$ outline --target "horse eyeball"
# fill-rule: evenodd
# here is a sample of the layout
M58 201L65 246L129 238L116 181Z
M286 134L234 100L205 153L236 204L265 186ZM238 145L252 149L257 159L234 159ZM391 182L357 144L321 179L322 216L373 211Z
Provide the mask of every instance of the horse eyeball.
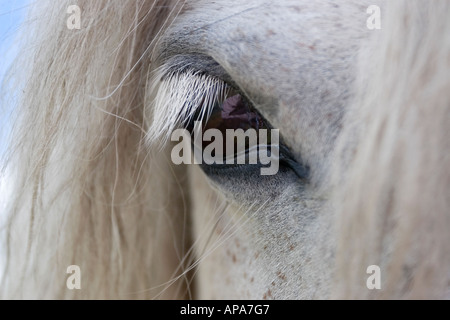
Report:
M214 108L209 119L204 126L204 130L213 129L217 129L225 134L227 129L232 129L234 130L241 129L245 131L249 129L253 129L258 130L267 128L264 120L255 110L254 111L239 93L225 99L221 105Z

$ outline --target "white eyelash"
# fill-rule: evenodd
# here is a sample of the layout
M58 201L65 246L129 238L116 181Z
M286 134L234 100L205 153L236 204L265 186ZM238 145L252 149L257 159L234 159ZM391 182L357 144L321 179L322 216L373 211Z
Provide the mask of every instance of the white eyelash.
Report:
M229 90L223 81L207 75L201 74L197 71L189 70L179 73L172 71L168 73L166 67L162 67L155 72L151 82L150 95L149 95L152 113L151 118L151 122L147 134L147 142L151 144L157 143L163 145L167 143L173 130L190 122L199 108L201 108L199 121L209 117L216 102L224 100L227 95Z

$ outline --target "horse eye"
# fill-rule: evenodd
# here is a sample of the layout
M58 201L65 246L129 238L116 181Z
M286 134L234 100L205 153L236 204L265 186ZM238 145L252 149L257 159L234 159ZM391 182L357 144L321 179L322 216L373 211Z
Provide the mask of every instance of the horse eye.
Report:
M208 121L204 124L204 130L213 129L219 129L224 135L227 129L235 129L233 130L241 129L245 131L251 129L259 130L260 129L269 129L263 118L254 110L250 106L240 94L236 93L235 95L232 95L224 101L223 101L221 105L217 104L212 111Z
M224 164L231 165L235 164L240 165L246 164L267 165L274 161L292 170L302 180L308 179L309 173L309 167L296 161L280 136L278 131L271 126L239 92L229 88L224 99L216 102L206 117L201 107L185 128L190 131L193 150L199 150L203 157L202 161L209 166L220 167Z
M216 159L220 158L224 162L229 163L231 159L249 152L257 152L259 144L266 145L271 143L271 134L270 127L264 119L241 94L232 89L228 88L225 98L221 101L217 100L206 118L197 114L187 127L191 133L193 138L196 131L202 135L212 130L216 131L214 137L199 141L194 138L194 145L203 151L211 149L215 144L211 155ZM230 153L227 153L231 146L234 150ZM230 139L230 131L234 133ZM197 122L197 128L194 127ZM241 140L238 135L241 134ZM263 140L260 139L263 134ZM261 131L263 129L267 130Z

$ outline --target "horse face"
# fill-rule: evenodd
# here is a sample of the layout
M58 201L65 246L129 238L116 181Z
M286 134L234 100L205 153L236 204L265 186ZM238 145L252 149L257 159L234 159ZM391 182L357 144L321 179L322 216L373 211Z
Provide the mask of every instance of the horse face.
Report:
M327 0L255 1L158 0L114 1L107 0L49 1L33 4L20 38L24 39L3 87L13 89L2 99L15 105L10 145L0 172L13 180L6 200L0 247L5 256L0 286L0 297L42 299L269 298L440 298L449 296L450 234L449 160L450 140L449 23L450 1L425 1L365 2L350 0L338 4ZM226 164L210 163L205 159L226 160ZM66 12L70 15L66 25L61 22ZM180 166L193 160L200 164ZM236 146L244 149L242 154L234 150Z
M158 63L170 69L172 64L190 65L200 73L219 78L239 91L253 108L274 128L279 129L284 152L289 154L291 166L281 161L277 175L262 176L259 169L249 165L231 166L211 169L208 165L189 167L194 239L198 261L198 295L203 298L309 298L326 296L331 282L334 246L332 209L329 203L330 173L337 138L341 130L347 107L350 102L357 69L357 52L370 32L366 26L368 4L356 0L337 4L329 1L214 1L201 1L189 2L159 42L156 55ZM304 176L299 175L294 166L303 168Z

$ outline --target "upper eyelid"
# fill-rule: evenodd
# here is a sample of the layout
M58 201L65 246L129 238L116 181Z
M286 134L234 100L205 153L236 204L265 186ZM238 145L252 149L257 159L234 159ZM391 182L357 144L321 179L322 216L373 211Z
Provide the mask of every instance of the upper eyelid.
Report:
M153 77L152 86L149 91L148 103L152 105L153 115L148 131L148 139L152 142L162 140L162 143L166 143L171 133L184 122L187 122L196 113L198 108L202 108L204 113L212 109L214 101L223 99L226 94L227 84L222 80L200 71L186 67L181 72L171 65L164 65L153 72Z
M182 55L180 54L172 56L166 59L162 65L168 74L173 73L180 73L194 71L201 74L206 74L210 76L221 80L233 87L238 87L237 85L225 69L217 62L211 57L207 55L201 54L186 54Z
M151 144L156 143L162 145L167 144L171 132L185 123L189 123L189 118L193 116L196 112L196 107L200 106L206 112L210 111L213 106L211 99L223 100L225 94L224 90L229 87L238 92L251 105L253 105L248 97L228 74L224 68L211 57L203 54L191 54L175 55L165 59L161 66L152 72L151 86L148 91L148 104L153 106L152 114L150 118L147 135L147 141ZM211 100L206 105L200 101L204 96Z
M188 55L178 55L168 58L163 65L154 72L157 81L151 81L154 83L170 83L175 79L175 84L169 85L172 90L163 90L171 92L164 92L163 95L172 97L180 92L179 88L189 88L190 99L188 94L180 99L176 99L175 103L167 103L167 107L161 107L158 98L155 106L156 112L156 121L157 126L152 126L149 131L151 136L164 131L168 134L175 129L181 126L184 127L200 112L207 117L212 110L216 102L221 102L225 100L228 90L232 90L241 95L242 99L257 113L261 116L270 127L272 127L268 121L259 113L250 99L232 79L222 67L212 58L208 56L200 54ZM173 110L175 105L178 110L173 115L173 119L168 119L167 114L167 110ZM176 83L182 78L192 80L192 83ZM204 97L209 98L209 103L201 103ZM157 88L157 96L161 94L161 88ZM168 124L168 130L164 130L163 124Z
M212 77L225 83L235 91L237 91L250 105L254 106L254 103L246 93L221 65L212 57L201 53L192 53L188 54L179 54L167 57L161 67L166 71L164 77L168 76L171 74L180 74L192 72L201 75L206 75Z

